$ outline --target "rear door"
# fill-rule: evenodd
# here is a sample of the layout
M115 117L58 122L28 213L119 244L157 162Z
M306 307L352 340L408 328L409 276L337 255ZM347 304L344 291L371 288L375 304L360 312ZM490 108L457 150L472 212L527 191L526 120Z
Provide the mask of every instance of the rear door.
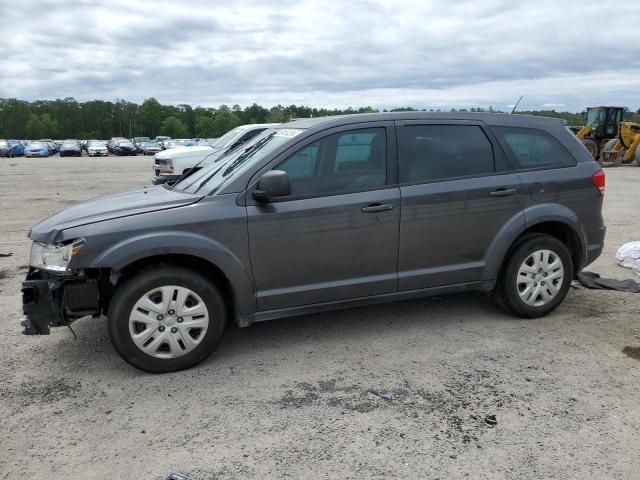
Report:
M587 227L600 228L602 224L601 207L601 196L594 187L591 176L599 168L592 158L579 163L570 152L571 144L579 141L561 127L547 131L534 128L504 126L491 128L507 153L520 177L524 188L528 193L525 203L528 223L532 221L530 212L542 205L557 205L568 208L574 215L576 220Z
M359 127L353 125L336 128L316 135L294 150L284 153L275 163L273 168L288 172L293 195L278 199L267 205L249 204L247 208L250 254L257 294L258 310L277 309L396 292L397 286L398 236L400 213L400 194L394 177L395 165L388 160L395 159L395 134L392 122L372 122Z
M523 189L518 175L510 172L505 156L489 130L481 123L462 121L439 122L417 121L397 122L399 176L402 201L399 256L399 290L403 291L483 280L487 253L493 241L507 222L517 219L523 227Z

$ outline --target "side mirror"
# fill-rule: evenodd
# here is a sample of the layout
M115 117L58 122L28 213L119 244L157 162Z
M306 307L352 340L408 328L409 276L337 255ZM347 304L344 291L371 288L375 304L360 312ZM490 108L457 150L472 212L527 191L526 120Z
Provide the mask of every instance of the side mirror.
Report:
M257 202L265 204L270 202L273 197L287 196L291 194L291 188L289 178L286 172L279 170L272 170L263 174L258 183L257 188L253 193L253 197Z

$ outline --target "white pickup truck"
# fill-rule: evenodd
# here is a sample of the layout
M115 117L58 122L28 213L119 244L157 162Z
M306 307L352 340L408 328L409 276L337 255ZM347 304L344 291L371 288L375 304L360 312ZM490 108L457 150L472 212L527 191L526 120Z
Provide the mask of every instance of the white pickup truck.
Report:
M153 166L154 176L151 182L156 185L174 181L198 163L208 156L220 156L227 151L231 150L263 131L279 124L273 123L268 124L250 124L237 127L231 130L217 140L213 145L209 146L204 145L200 146L180 147L165 150L154 155L154 162Z

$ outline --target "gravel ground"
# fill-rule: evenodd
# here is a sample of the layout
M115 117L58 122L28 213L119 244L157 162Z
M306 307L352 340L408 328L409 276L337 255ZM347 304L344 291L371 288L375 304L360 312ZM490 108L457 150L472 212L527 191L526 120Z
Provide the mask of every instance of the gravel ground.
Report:
M547 318L525 321L503 314L483 294L459 295L355 309L258 324L245 329L231 328L218 351L197 368L176 374L148 375L127 366L109 345L105 320L83 319L74 325L78 340L66 329L53 329L51 336L27 337L20 334L21 304L19 289L27 261L26 233L31 225L56 210L88 198L148 184L151 177L151 157L53 159L2 159L0 255L0 332L4 339L0 355L0 406L3 434L0 438L0 478L162 479L174 471L195 479L268 478L497 478L530 479L638 478L640 470L640 362L631 356L640 343L640 294L572 289L563 305ZM605 253L590 269L613 278L632 278L634 273L616 266L613 258L620 243L640 238L640 167L607 169L606 220L609 228Z

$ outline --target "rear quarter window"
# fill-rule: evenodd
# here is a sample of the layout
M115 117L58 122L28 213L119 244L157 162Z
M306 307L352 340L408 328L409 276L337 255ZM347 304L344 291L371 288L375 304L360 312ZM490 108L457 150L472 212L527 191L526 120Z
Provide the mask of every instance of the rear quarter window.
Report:
M494 132L504 148L516 162L516 168L521 169L556 168L575 166L577 163L575 159L558 140L551 135L541 130L516 127L492 127Z

